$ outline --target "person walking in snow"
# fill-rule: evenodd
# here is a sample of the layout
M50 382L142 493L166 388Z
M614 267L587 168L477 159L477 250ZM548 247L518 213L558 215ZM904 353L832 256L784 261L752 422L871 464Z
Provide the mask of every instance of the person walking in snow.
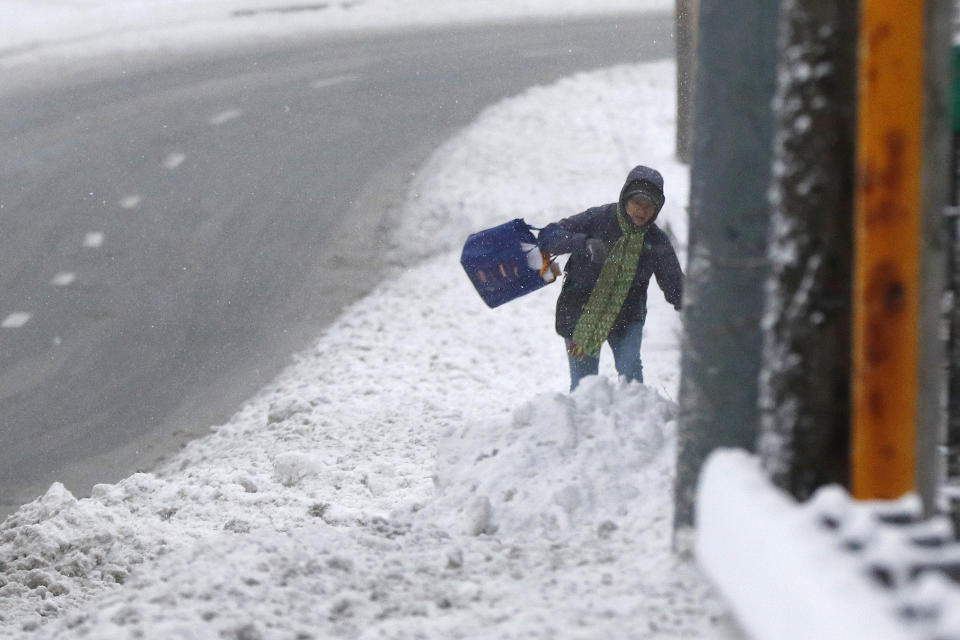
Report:
M655 276L667 302L679 311L681 307L683 276L676 253L668 237L654 222L665 201L663 177L659 172L646 166L637 166L629 172L617 202L595 207L548 225L539 233L539 247L552 255L571 254L565 268L565 279L556 305L556 331L565 341L570 371L572 392L585 376L598 374L600 346L606 341L613 352L617 372L628 380L642 382L641 341L646 314L647 290L651 275Z

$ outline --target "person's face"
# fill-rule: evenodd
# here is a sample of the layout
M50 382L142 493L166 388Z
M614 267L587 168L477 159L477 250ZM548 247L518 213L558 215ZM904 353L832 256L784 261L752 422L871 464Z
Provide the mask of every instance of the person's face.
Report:
M642 197L636 197L627 201L626 206L626 212L628 217L635 226L643 226L652 220L656 213L656 209L651 201Z

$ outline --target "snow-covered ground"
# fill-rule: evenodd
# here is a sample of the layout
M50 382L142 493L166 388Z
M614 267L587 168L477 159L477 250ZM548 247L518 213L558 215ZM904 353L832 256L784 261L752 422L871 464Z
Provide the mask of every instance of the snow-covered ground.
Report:
M687 170L673 159L674 67L667 61L582 74L489 107L476 122L438 150L415 178L393 238L394 256L403 261L373 294L354 305L280 376L230 419L153 471L94 488L92 497L78 500L58 484L0 524L0 638L528 638L720 638L733 636L723 610L689 560L671 553L671 491L678 370L679 319L652 284L644 354L647 385L619 383L607 351L600 372L570 395L562 342L552 330L556 284L492 311L483 305L457 263L465 234L518 216L538 225L615 198L628 169L639 162L656 166L665 174L667 203L660 219L683 247L686 233ZM147 12L150 7L188 11L186 2L8 2L0 2L2 32L12 7L25 25L45 10ZM576 2L517 2L498 14L499 2L449 3L484 20L572 10ZM401 16L425 16L444 3L367 0L341 12L381 6ZM630 0L631 8L666 8L671 2ZM126 43L130 29L118 19L102 33L119 32ZM204 11L259 3L206 2ZM627 2L608 0L593 7L621 11Z

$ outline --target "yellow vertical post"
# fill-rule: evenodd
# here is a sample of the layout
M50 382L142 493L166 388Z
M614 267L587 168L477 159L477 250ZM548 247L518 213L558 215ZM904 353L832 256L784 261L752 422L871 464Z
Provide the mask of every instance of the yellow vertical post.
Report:
M918 369L918 326L922 205L924 16L925 0L862 0L860 41L854 284L852 482L853 495L860 499L892 499L915 489L916 430Z

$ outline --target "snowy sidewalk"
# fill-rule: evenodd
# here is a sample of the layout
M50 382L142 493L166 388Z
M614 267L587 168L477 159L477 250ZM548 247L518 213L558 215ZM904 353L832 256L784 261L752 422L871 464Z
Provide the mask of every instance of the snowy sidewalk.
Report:
M673 64L662 62L584 74L498 104L435 154L415 182L394 244L399 253L432 256L404 269L351 309L282 375L214 434L194 442L161 469L95 488L91 498L77 501L58 485L0 525L0 636L14 638L272 638L377 637L400 638L640 638L725 637L723 612L693 567L670 552L675 404L678 361L678 318L652 283L649 337L644 345L649 387L613 383L609 352L599 377L569 396L562 343L552 332L552 308L558 288L551 287L493 311L483 306L458 266L458 250L465 233L518 216L538 225L612 198L632 163L647 162L665 173L668 201L659 221L681 239L685 237L686 170L673 161Z

